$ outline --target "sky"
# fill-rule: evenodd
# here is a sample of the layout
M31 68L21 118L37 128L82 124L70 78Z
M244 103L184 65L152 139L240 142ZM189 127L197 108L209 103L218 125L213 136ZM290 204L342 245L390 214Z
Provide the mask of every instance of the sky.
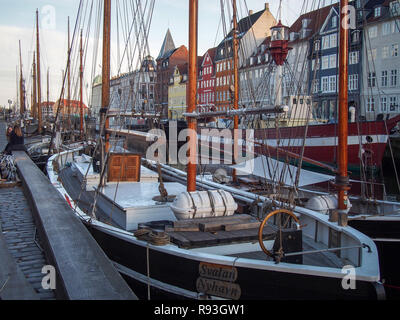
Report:
M59 99L63 77L63 72L66 68L67 56L67 18L71 18L71 31L74 27L80 0L1 0L0 23L0 36L1 40L0 55L0 106L8 106L8 100L16 101L17 92L17 71L19 74L19 40L21 40L23 74L26 81L28 100L30 100L31 76L31 67L36 44L35 25L35 11L39 10L39 17L41 53L42 102L47 96L46 74L49 69L50 87L50 100L55 101ZM176 46L184 45L188 46L188 0L155 0L155 4L149 36L149 45L150 53L153 57L157 57L167 30L169 28ZM221 17L220 0L199 0L199 55L203 55L208 49L217 45L224 38L220 23ZM282 23L289 25L295 21L299 15L305 11L302 0L282 0ZM93 55L89 52L94 50L95 40L91 34L87 51L88 55L85 66L85 87L89 88L94 74L101 74L101 66L98 60L93 73ZM237 0L239 17L243 17L247 9L256 12L262 10L266 1L258 0ZM114 36L112 40L112 75L116 75L118 71L117 62L117 43ZM272 15L277 16L279 4L279 0L269 0L270 8ZM126 0L112 0L113 12L115 12L118 2L122 6ZM94 1L95 5L101 0L83 0L87 7ZM85 88L84 99L88 103L90 90ZM334 0L318 0L325 6ZM315 1L305 0L306 6L311 6ZM112 26L115 36L116 23L114 18ZM122 68L121 72L128 71L126 63ZM125 50L120 42L120 54ZM72 95L78 94L76 87Z

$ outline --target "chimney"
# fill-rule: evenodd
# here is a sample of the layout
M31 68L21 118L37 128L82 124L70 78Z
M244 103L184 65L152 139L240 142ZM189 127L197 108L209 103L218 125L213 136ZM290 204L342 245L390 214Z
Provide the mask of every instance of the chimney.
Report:
M269 3L265 3L265 10L268 11L269 11Z
M249 10L249 17L251 14L252 16L254 12L253 11L253 10Z

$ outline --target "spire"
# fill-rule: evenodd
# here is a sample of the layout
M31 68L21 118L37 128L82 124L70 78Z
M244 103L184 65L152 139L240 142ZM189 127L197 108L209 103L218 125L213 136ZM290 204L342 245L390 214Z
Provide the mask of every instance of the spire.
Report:
M159 59L161 58L168 52L175 49L175 45L170 32L170 29L168 28L164 41L161 48L160 53L157 59Z

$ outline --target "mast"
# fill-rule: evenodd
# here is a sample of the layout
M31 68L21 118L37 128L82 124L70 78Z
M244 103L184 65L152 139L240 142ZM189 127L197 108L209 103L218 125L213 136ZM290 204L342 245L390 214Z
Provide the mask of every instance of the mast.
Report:
M189 0L189 75L187 109L187 113L192 113L196 112L197 81L197 40L198 32L197 28L198 16L198 0ZM196 191L196 175L197 167L196 162L197 154L197 120L188 116L187 120L189 132L189 156L187 168L187 191L192 192Z
M38 125L38 133L41 134L42 132L42 119L41 98L41 82L40 61L40 53L39 32L39 13L37 9L36 13L36 17L37 35L37 52L36 50L37 58L36 60L37 64L37 95Z
M234 89L233 96L234 94L233 105L233 109L238 111L239 103L239 74L238 70L239 64L238 49L239 51L238 33L237 10L236 0L232 0L233 8L233 55L234 77ZM234 115L234 155L233 164L235 164L238 157L238 131L239 119L238 115ZM236 168L233 171L233 181L236 182Z
M16 102L14 106L14 113L17 114L17 110L19 104L20 106L20 97L19 82L20 84L18 70L18 64L16 67Z
M80 138L82 142L83 140L83 39L82 41L83 35L83 30L81 30L80 41L80 106Z
M37 111L37 81L36 73L37 71L36 66L35 53L34 51L33 58L33 73L32 77L33 79L32 83L33 89L33 97L32 110L32 114L33 118L37 119L38 114Z
M71 50L70 31L70 19L68 16L68 53L67 72L68 84L67 103L67 116L68 130L71 130L71 105L70 107L71 99L71 90L70 65L71 57L70 59ZM64 111L64 116L65 114L65 109Z
M105 138L105 153L107 154L109 150L109 135L108 131L109 127L109 120L107 116L107 112L109 107L110 95L110 48L111 26L111 0L104 0L104 11L103 34L103 51L102 74L102 107L100 111L101 121L101 126L105 125L104 126Z
M339 213L347 213L348 202L347 193L349 189L349 181L347 169L348 167L348 143L347 139L348 135L348 26L344 23L348 18L348 13L343 11L348 5L348 0L340 0L340 34L339 57L339 94L338 123L339 132L338 135L338 176L337 174L335 183L338 190L338 205Z
M23 68L22 64L21 47L21 41L19 41L19 48L20 66L20 112L21 116L23 116L25 111L25 98L23 74L22 68Z
M47 111L48 113L49 105L49 69L48 67L47 74L47 101L46 105Z

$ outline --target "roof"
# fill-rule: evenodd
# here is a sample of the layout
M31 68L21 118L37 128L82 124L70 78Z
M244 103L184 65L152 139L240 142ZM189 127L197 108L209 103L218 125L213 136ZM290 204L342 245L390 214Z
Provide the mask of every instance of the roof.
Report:
M184 64L180 64L176 66L178 68L180 75L188 74L188 63L182 63Z
M269 11L269 9L264 9L262 10L257 12L243 18L238 22L238 37L239 39L243 37L252 27L257 21L265 11ZM233 38L233 28L228 34L221 42L218 46L216 51L215 60L219 60L224 59L232 55L232 49L228 55L225 54L221 55L219 49L226 46L231 46L231 45Z
M306 40L310 38L317 33L324 23L330 12L332 8L338 4L333 4L328 6L316 9L316 10L308 12L302 15L293 23L289 29L289 34L293 32L300 33L303 27L303 19L308 19L311 21L307 27L310 31L307 37L301 39L297 39L290 42L293 43Z
M203 55L201 63L203 62L207 54L209 55L212 61L214 61L217 49L217 47L212 48L208 49L204 55Z
M389 7L391 2L395 1L393 0L371 0L366 3L364 7L367 11L366 15L366 19L367 23L370 23L389 18L391 17ZM374 14L374 10L372 10L376 7L381 7L384 9L381 12L380 16L375 17Z
M175 50L175 45L173 40L169 29L168 29L162 45L161 48L159 55L157 58L157 60L163 58L168 53L170 53Z

